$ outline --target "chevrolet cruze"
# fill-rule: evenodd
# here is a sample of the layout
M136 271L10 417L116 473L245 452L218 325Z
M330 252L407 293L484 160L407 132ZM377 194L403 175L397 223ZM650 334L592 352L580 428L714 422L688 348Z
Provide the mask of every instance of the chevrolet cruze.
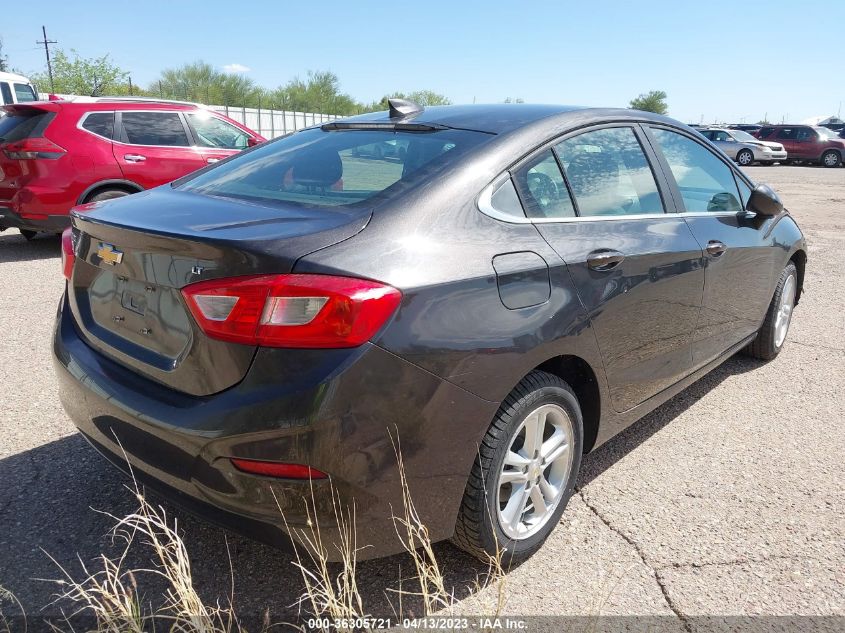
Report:
M356 509L361 557L383 556L402 550L391 518L403 505L393 441L399 441L411 496L433 540L449 539L480 558L503 547L515 561L534 553L558 522L576 483L581 457L739 351L767 361L781 352L804 279L807 246L799 229L771 188L753 183L725 156L693 130L668 118L632 110L520 105L430 107L394 100L389 111L329 123L259 146L165 186L116 200L77 207L62 240L66 286L55 329L54 354L63 405L89 443L118 465L130 463L139 479L210 519L267 541L290 544L308 521L304 500L312 494L325 543L334 538L331 486L343 504ZM406 151L379 158L360 149L390 142Z

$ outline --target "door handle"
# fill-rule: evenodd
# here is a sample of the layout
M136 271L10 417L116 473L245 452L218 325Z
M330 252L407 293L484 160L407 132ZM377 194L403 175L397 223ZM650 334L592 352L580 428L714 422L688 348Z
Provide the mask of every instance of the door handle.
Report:
M717 258L722 256L727 249L726 245L720 241L714 240L710 240L705 249L708 255L712 258Z
M212 164L220 161L222 159L216 158L207 158L206 161L208 164Z
M146 156L135 154L127 154L123 156L127 162L131 162L135 163L138 162L142 162L146 160Z
M625 258L625 255L617 251L609 249L599 249L588 254L587 259L587 264L590 269L598 271L607 271L615 269Z

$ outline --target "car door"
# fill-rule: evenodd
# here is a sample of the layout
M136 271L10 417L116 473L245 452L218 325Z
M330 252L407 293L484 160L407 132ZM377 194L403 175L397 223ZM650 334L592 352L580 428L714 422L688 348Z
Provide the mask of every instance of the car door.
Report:
M698 368L758 331L769 302L773 278L775 251L767 242L764 225L755 217L743 212L750 190L748 183L727 162L694 137L679 130L650 125L648 131L654 145L659 152L666 173L671 175L675 198L683 208L682 215L705 254L705 284L701 310L692 344L693 366Z
M739 151L739 145L730 134L722 130L714 131L713 140L715 145L729 156L735 158Z
M513 174L526 211L544 238L565 261L580 298L587 311L600 348L613 408L620 412L632 408L679 380L691 370L691 341L700 308L703 285L703 253L683 218L671 212L671 202L664 203L665 188L661 191L643 145L643 135L634 125L604 126L568 136Z
M250 136L245 132L205 110L200 110L195 112L186 112L185 116L194 140L194 144L198 147L205 163L209 165L241 151L250 146Z
M114 155L126 179L136 183L146 189L170 182L202 167L206 164L200 149L192 146L187 129L180 112L148 110L146 111L126 111L118 112L116 117L117 139L113 146Z
M794 143L796 148L796 155L803 159L818 159L821 153L818 134L810 127L798 127L796 130Z
M801 157L796 140L797 129L793 127L778 128L775 133L775 140L783 145L789 159L801 158Z

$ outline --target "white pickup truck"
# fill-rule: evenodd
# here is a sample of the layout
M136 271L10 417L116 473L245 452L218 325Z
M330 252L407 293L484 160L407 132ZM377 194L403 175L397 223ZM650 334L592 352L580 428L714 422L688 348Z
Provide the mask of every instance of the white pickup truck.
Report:
M38 93L28 78L17 74L12 73L0 72L0 105L6 105L25 102L38 101Z

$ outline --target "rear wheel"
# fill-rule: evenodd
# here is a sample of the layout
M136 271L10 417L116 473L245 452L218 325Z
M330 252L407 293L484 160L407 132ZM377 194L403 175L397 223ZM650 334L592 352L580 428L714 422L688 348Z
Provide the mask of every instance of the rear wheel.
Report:
M503 403L482 442L466 488L453 539L458 546L483 560L504 550L507 563L522 561L537 551L557 524L572 493L579 469L583 442L583 421L577 399L569 386L554 375L534 370L520 382Z
M758 332L757 338L744 350L748 355L763 360L770 360L776 357L782 348L787 335L797 295L798 285L797 269L791 261L781 273L776 289L762 326Z
M96 202L114 199L130 195L130 192L122 189L106 189L98 192L94 195L88 198L86 202Z
M827 150L822 156L820 162L823 166L828 167L838 167L841 162L841 157L838 151L832 150Z
M747 149L742 149L737 155L737 162L742 166L747 166L752 164L754 160L754 156L751 151Z
M37 235L37 231L32 230L20 229L19 230L20 234L28 241L31 241Z

